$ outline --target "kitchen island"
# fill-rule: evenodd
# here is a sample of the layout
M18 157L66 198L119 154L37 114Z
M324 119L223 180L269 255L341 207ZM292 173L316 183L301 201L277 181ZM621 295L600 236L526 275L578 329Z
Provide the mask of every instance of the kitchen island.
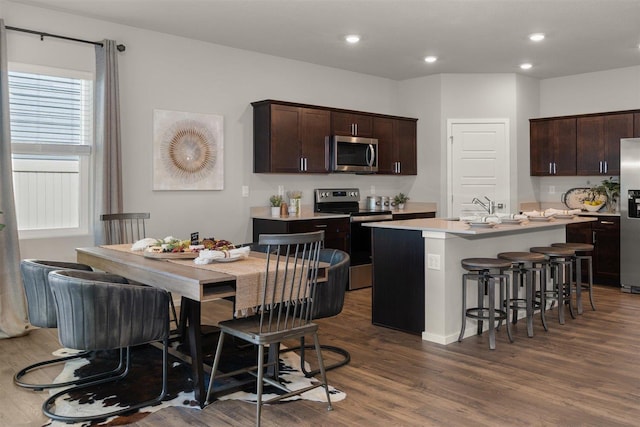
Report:
M547 246L553 243L565 241L565 225L593 221L591 217L575 217L571 219L551 219L547 221L525 221L520 224L498 224L494 227L471 227L464 222L439 218L379 222L367 223L373 230L372 235L373 283L372 320L375 324L422 335L423 340L444 344L449 344L457 340L461 324L461 303L462 295L461 278L464 271L459 263L461 259L473 257L496 257L499 252L516 251L527 251L534 246ZM475 292L469 292L467 306L475 306ZM468 335L472 334L475 328L467 327Z

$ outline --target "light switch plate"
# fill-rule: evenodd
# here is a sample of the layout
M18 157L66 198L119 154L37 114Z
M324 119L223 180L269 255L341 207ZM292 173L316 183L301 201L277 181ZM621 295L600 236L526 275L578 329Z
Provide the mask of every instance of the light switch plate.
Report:
M249 197L249 187L245 185L243 185L242 188L242 197Z
M440 264L440 255L438 254L427 254L427 268L433 270L439 270L441 269Z

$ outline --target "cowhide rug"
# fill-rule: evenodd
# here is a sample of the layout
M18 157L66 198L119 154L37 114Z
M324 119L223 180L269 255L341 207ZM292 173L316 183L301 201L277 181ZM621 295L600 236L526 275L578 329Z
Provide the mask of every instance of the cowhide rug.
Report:
M150 345L131 348L131 370L125 379L91 388L91 394L73 392L58 399L56 403L55 413L68 415L93 414L113 410L117 407L125 407L137 402L150 399L160 392L162 377L162 355L160 350ZM172 406L189 407L199 411L199 405L194 399L193 382L191 376L191 368L185 362L170 355L169 362L168 390L163 402L157 406L142 408L134 413L99 421L71 424L55 421L51 421L44 425L53 427L74 426L120 426L135 422L163 408ZM97 352L91 359L82 358L68 361L56 381L61 382L94 374L117 366L118 351ZM312 378L306 378L300 369L300 356L292 351L280 354L280 367L281 380L291 389L300 389L318 380ZM246 363L255 363L256 350L252 347L239 348L230 343L225 348L220 366L221 371L232 371ZM251 402L256 402L255 382L242 387L239 391L219 397L220 400L236 399ZM301 399L326 402L326 396L323 388L319 387L303 394L283 400L279 403ZM263 390L264 400L283 392L274 387L265 385ZM343 400L346 394L330 386L332 403ZM312 351L307 357L315 356ZM50 390L52 394L60 390Z

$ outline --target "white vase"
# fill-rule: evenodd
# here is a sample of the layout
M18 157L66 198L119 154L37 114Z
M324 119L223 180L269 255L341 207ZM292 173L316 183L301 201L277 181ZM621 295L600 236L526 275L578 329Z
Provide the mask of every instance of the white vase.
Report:
M279 217L280 215L280 207L278 206L274 207L273 205L271 208L271 216L274 217Z

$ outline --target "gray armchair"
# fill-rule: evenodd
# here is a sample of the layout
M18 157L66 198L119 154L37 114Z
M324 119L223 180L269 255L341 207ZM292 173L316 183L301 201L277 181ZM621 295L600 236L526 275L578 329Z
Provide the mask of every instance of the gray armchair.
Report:
M67 262L27 259L22 261L20 265L24 288L27 299L29 321L34 326L42 328L54 328L58 327L56 309L48 279L48 274L52 271L64 269L70 269L82 271L93 271L89 265ZM113 375L119 375L122 371L122 357L119 365L115 369L86 378L62 383L30 383L25 380L25 376L37 369L65 362L69 360L87 356L87 351L75 355L47 360L30 365L17 372L14 376L14 383L21 387L38 390L68 386L87 382Z
M122 278L112 274L93 272L67 270L50 272L49 277L50 286L56 304L59 338L61 344L67 347L80 350L97 350L126 349L126 369L120 377L110 377L66 389L51 396L44 403L42 408L45 415L52 419L69 423L96 420L118 415L160 402L166 396L168 368L169 316L169 294L163 289L122 283ZM162 340L163 346L163 367L162 390L155 398L121 409L96 415L72 416L64 416L53 412L56 400L70 392L85 392L90 395L91 388L125 377L130 367L130 347L148 343Z

